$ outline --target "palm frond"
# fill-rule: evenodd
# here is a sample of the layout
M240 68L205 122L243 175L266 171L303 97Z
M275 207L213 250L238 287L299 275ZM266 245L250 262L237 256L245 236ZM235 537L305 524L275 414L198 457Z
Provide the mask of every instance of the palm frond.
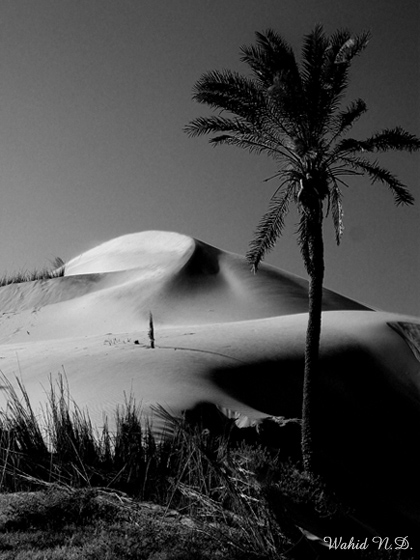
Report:
M414 135L406 131L401 127L396 127L392 129L386 129L374 135L365 141L368 146L368 151L376 151L381 152L393 150L413 152L420 149L420 139Z
M318 134L326 133L330 129L335 113L338 109L344 94L348 86L348 73L351 61L367 44L367 35L363 34L359 36L352 37L348 30L341 30L328 39L325 35L322 26L316 26L314 30L305 38L302 53L304 86L306 99L308 125ZM346 127L349 116L360 116L362 105L358 103L341 116L347 120L341 124Z
M335 154L346 154L369 152L383 152L392 150L413 152L420 149L420 139L414 135L399 127L392 129L386 129L365 140L361 141L350 138L342 140L337 146L335 150Z
M277 240L281 235L285 226L285 218L288 214L290 201L293 197L295 188L293 183L289 183L287 187L281 192L272 197L269 208L260 221L246 256L251 265L254 272L256 272L260 263L263 259L266 253L274 247Z
M322 131L329 116L329 95L326 95L325 88L325 82L323 76L324 66L328 49L328 40L321 25L317 25L311 33L304 38L304 42L302 50L302 72L304 85L305 95L306 118L310 130L318 134Z
M250 122L258 122L265 111L265 100L260 88L252 79L243 76L236 72L228 70L222 71L212 71L205 74L195 83L193 90L193 99L201 104L205 104L214 109L220 109L244 118Z
M189 124L184 127L184 131L191 137L195 137L213 133L228 132L240 134L253 134L254 130L252 126L245 120L237 118L231 118L233 119L217 116L210 116L208 117L199 117L191 121Z
M331 79L336 71L336 59L339 52L343 45L350 39L351 35L350 31L347 29L339 29L329 37L328 43L328 47L325 53L325 60L323 70L323 77L327 82L331 82Z
M299 249L301 253L305 268L310 277L314 272L314 268L312 262L310 251L310 228L308 216L303 212L301 212L300 219L297 232Z
M333 136L332 141L344 133L351 128L358 119L367 111L367 107L365 103L362 99L358 98L358 99L352 102L345 110L340 112L334 120L335 122L335 131Z
M256 134L243 135L223 134L222 135L214 137L209 140L209 143L215 145L222 145L222 144L235 146L247 150L251 153L261 154L264 153L275 159L287 159L293 162L293 155L290 153L281 149L281 143L274 143L264 139L264 137Z
M272 85L276 76L283 75L287 75L289 80L293 82L296 89L298 89L300 80L298 68L294 53L291 47L279 34L269 28L265 33L256 32L256 45L244 46L241 49L242 56L241 61L246 63L250 66L257 78L264 87L268 88Z
M360 141L353 138L345 138L338 143L334 150L333 155L334 158L340 156L348 154L352 154L361 153L369 151L369 144L365 141Z
M364 174L362 171L356 171L352 169L351 169L347 166L343 166L339 165L333 166L330 165L329 161L327 163L328 165L328 169L329 173L332 177L336 178L340 176L360 176Z
M208 117L198 117L185 126L183 130L191 137L196 137L208 134L223 133L219 136L215 136L208 141L215 146L223 144L232 145L242 148L254 153L264 153L276 159L284 158L290 161L296 161L296 156L290 148L290 142L281 139L278 135L272 134L269 127L265 127L261 129L240 118L227 118L213 115Z
M263 33L256 33L257 41L256 45L244 46L240 49L242 53L241 61L247 63L251 68L266 98L267 106L270 110L272 121L276 122L288 135L299 127L302 114L301 106L302 94L302 84L298 66L293 51L286 41L277 33L270 29Z
M305 36L302 51L302 73L304 80L305 90L308 98L310 93L318 94L320 92L317 91L322 84L320 78L322 74L323 68L328 47L328 41L321 25L317 25L311 33Z
M320 80L323 85L321 106L325 117L325 125L324 131L330 127L330 120L339 107L348 85L348 74L352 60L366 45L367 34L363 34L359 36L352 37L349 31L345 29L338 31L329 38L328 45L324 53L324 60ZM339 65L336 60L343 60Z
M297 91L292 87L287 74L278 74L274 79L273 83L268 89L266 93L267 110L273 123L276 123L279 128L284 133L290 136L302 136L303 138L306 124L305 119L305 104L303 95L301 91Z
M328 199L331 210L332 217L336 239L337 246L338 244L339 246L341 239L344 230L343 213L342 198L342 194L338 186L335 178L333 178L333 184L330 190Z
M193 99L203 104L207 104L210 108L228 112L248 122L265 134L270 133L274 140L279 140L282 135L289 136L292 129L296 128L294 122L295 116L293 112L295 105L294 96L288 101L284 98L282 103L272 103L272 94L263 91L258 83L251 79L229 70L208 72L201 77L195 85L193 91Z
M335 57L335 64L344 64L348 65L354 57L358 55L365 49L369 42L370 38L370 31L366 31L361 34L362 35L349 37L342 45Z
M361 170L370 177L372 185L378 181L388 186L392 192L396 204L414 204L414 198L408 189L398 178L385 168L380 166L377 162L372 162L360 157L356 158L346 157L341 158L356 170Z

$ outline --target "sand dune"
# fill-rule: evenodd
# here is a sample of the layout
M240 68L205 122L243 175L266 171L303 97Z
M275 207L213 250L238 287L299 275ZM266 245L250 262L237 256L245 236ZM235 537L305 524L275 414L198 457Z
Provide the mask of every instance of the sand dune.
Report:
M151 311L157 326L204 324L239 321L301 313L307 311L307 282L298 277L268 266L262 266L258 275L252 275L244 257L219 250L204 243L179 234L154 231L128 235L108 242L83 254L67 263L65 277L10 285L0 289L0 304L2 311L0 322L0 342L28 342L43 340L145 330ZM325 289L324 309L366 309L362 305Z
M109 241L73 259L66 264L64 277L10 285L0 289L0 315L1 370L8 376L20 375L36 401L43 399L43 387L49 375L65 370L68 376L72 393L80 406L86 406L97 421L96 411L108 411L123 398L123 392L133 388L137 397L147 404L161 402L177 410L198 400L223 401L233 404L211 384L197 383L200 372L206 373L219 360L232 361L230 348L242 359L245 333L263 329L257 320L303 313L307 310L307 281L264 264L257 275L252 274L244 257L225 252L188 237L174 233L152 231L128 235ZM349 299L325 289L324 309L367 309ZM148 350L149 313L153 314L158 347L152 355ZM246 352L254 356L267 350L259 334L247 344ZM187 377L191 386L184 391L178 381ZM178 348L176 356L168 352L168 348ZM91 386L97 388L93 394L84 389ZM191 327L209 325L204 330ZM160 346L169 346L163 352ZM224 333L222 341L218 335Z
M307 281L266 264L253 276L244 257L218 249L181 234L151 231L128 235L109 241L67 262L64 277L7 286L0 289L0 369L8 379L21 378L34 404L44 402L50 376L65 372L73 399L90 414L97 426L103 422L103 413L111 414L131 391L147 412L158 403L175 413L206 400L256 420L268 415L300 416L305 334L307 319ZM403 512L410 523L420 518L420 489L417 481L420 464L413 442L417 440L420 423L420 364L415 355L420 319L373 311L332 291L325 290L321 352L323 375L320 381L318 446L330 474L347 473L379 488L385 483L391 506ZM147 332L150 311L154 319L156 348L151 350ZM0 393L0 405L6 406L6 393Z

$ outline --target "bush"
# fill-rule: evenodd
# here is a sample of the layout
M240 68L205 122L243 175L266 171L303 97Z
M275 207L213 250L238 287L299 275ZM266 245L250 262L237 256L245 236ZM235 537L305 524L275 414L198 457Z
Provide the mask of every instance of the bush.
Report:
M76 489L66 488L51 484L46 491L28 494L25 498L14 502L9 509L8 519L4 525L4 529L43 529L54 530L70 524L85 525L99 518L107 517L111 519L117 508L100 504L96 501L97 493L94 489Z

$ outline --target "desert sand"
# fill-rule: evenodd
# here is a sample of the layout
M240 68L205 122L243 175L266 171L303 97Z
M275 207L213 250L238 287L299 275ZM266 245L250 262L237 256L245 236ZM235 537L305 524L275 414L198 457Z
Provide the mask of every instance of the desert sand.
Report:
M65 277L9 285L0 289L0 368L7 378L20 377L35 404L43 400L49 376L65 372L75 401L83 408L87 407L94 422L100 424L103 412L112 415L116 405L124 401L124 393L132 393L147 411L149 405L159 403L177 413L202 399L259 416L264 410L255 411L217 387L210 374L216 370L278 357L280 348L296 346L295 333L281 344L277 324L281 316L289 332L288 320L307 311L307 284L305 280L265 265L254 276L243 257L225 252L183 235L152 231L127 235L107 242L65 263ZM363 310L367 308L325 289L325 309ZM157 348L151 350L148 336L150 312L153 316ZM301 315L300 323L305 323L305 315Z
M107 414L111 420L117 405L124 403L125 396L132 394L148 416L156 403L175 414L206 400L238 415L239 421L256 420L272 415L300 417L304 350L307 315L307 281L265 264L255 276L244 258L177 233L152 231L126 235L99 245L66 263L64 277L9 285L0 289L0 370L9 381L22 380L34 407L45 402L51 379L65 373L72 396L81 409L87 410L95 425L101 426ZM325 289L321 349L322 377L319 381L318 446L328 472L344 479L347 475L380 493L385 484L390 507L403 513L409 523L420 520L419 458L416 447L420 425L420 364L418 359L420 319L377 311ZM148 334L150 312L154 318L155 348L151 348ZM7 391L0 392L0 407L7 407ZM160 431L159 419L153 419L155 429Z

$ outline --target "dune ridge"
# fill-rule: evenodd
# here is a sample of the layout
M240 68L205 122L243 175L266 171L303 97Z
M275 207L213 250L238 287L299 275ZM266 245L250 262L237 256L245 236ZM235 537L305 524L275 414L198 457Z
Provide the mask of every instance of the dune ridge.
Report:
M154 231L127 235L107 242L67 262L64 277L8 285L0 289L0 341L13 342L98 334L107 332L145 329L152 311L155 322L160 325L200 324L248 320L307 312L307 282L296 276L263 264L257 275L252 274L244 257L223 251L200 241L175 233ZM324 289L324 309L367 309L363 305Z

